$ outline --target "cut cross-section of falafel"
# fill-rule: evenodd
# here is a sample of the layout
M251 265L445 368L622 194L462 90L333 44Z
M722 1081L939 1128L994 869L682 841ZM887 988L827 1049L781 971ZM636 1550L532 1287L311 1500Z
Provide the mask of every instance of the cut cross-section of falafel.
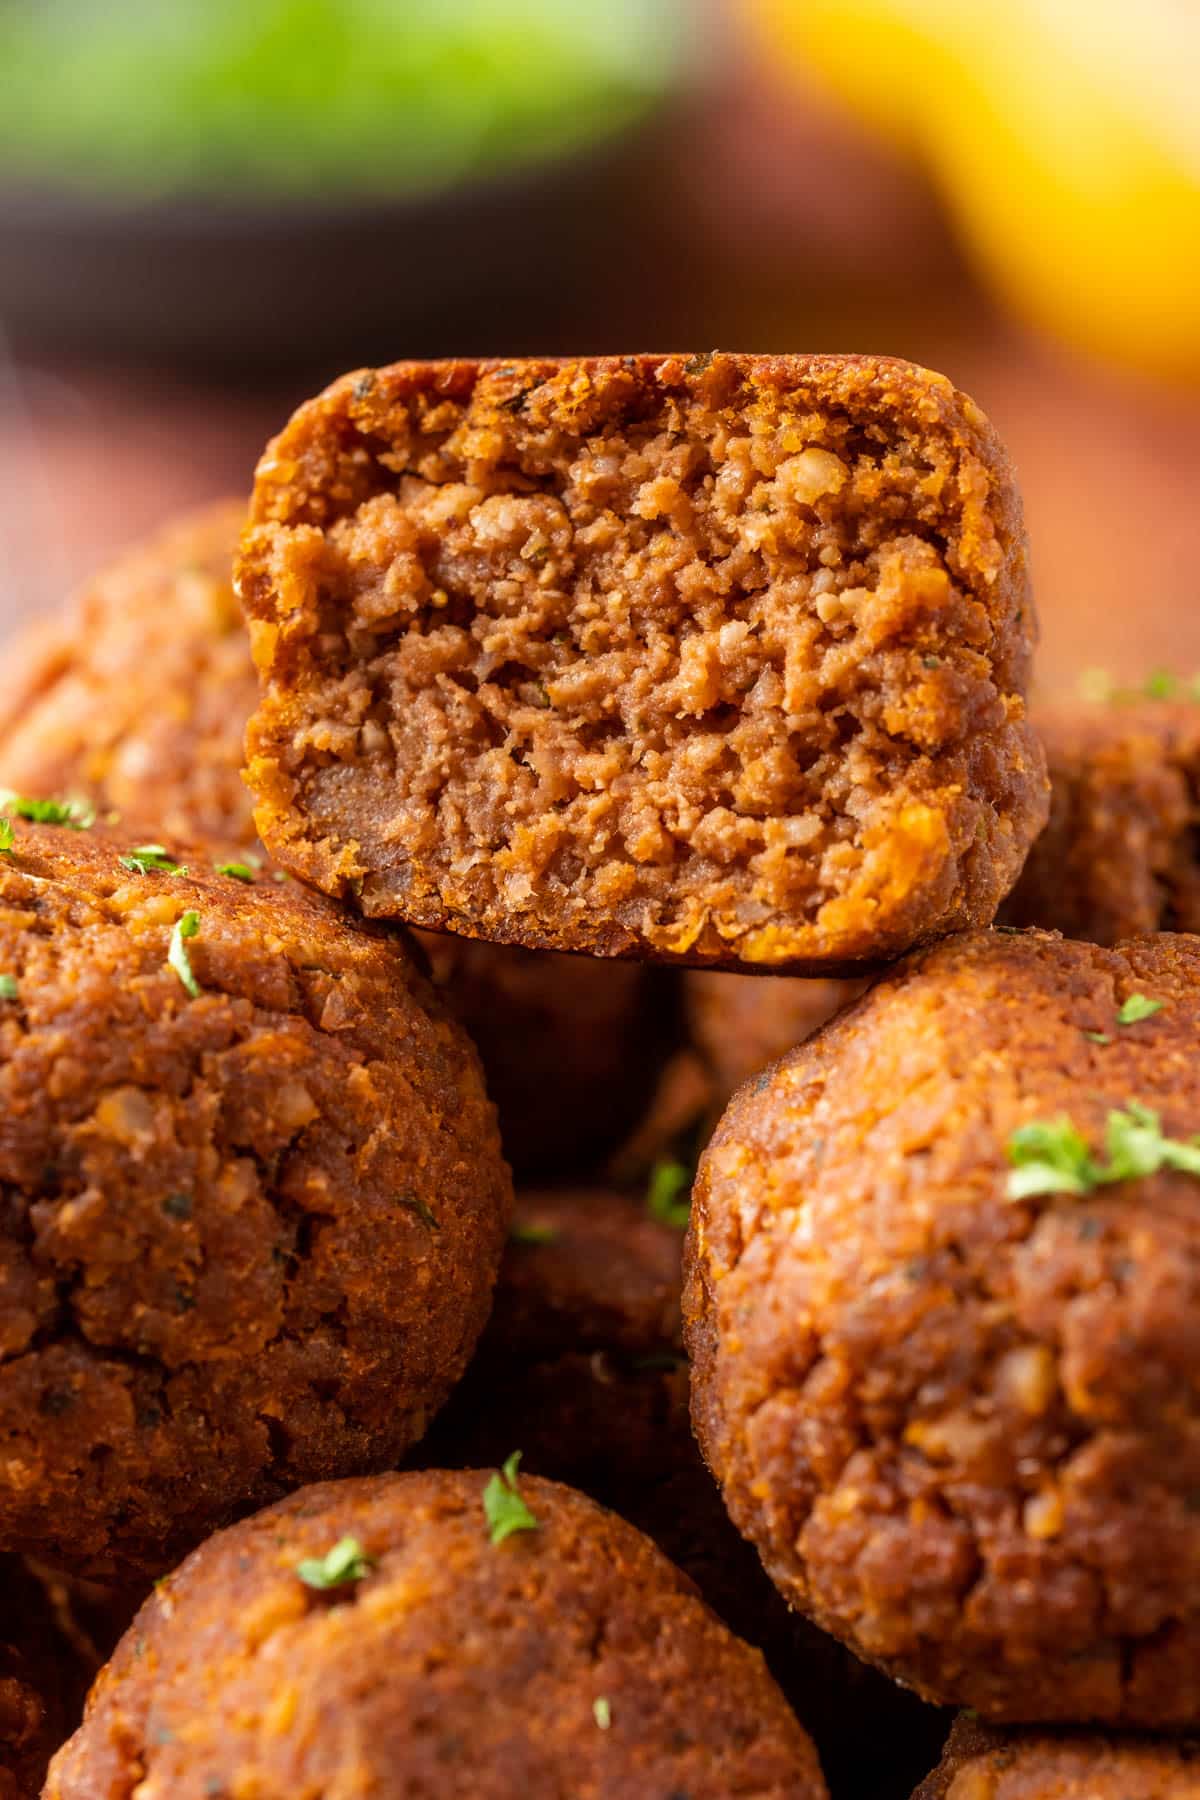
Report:
M1107 949L1036 932L970 933L911 959L732 1101L702 1160L693 1194L684 1307L696 1432L733 1517L786 1597L857 1651L931 1699L971 1707L992 1720L1063 1721L1177 1729L1200 1717L1200 1079L1200 938L1162 935Z
M823 1800L825 1787L811 1743L754 1651L732 1636L698 1599L690 1583L634 1528L568 1488L512 1470L504 1473L431 1471L323 1484L300 1492L208 1541L146 1602L93 1693L83 1726L52 1764L45 1800L95 1800L136 1790L140 1800L202 1800L217 1793L289 1800L299 1795L370 1794L380 1800L458 1793L489 1800L586 1794L644 1800L687 1794L690 1800ZM521 1525L500 1540L495 1525L501 1503Z
M29 822L17 813L0 866L0 1545L82 1572L165 1567L216 1525L309 1479L390 1466L419 1436L464 1369L485 1320L506 1232L512 1190L477 1057L397 935L352 922L322 897L264 876L249 883L215 872L208 852L131 843L118 832Z
M237 575L263 691L246 740L259 829L274 856L329 893L355 896L365 913L528 947L817 973L893 957L914 944L993 917L1045 815L1044 765L1023 702L1034 632L1020 506L1005 453L983 414L942 376L882 357L713 355L405 364L345 377L299 411L261 459Z

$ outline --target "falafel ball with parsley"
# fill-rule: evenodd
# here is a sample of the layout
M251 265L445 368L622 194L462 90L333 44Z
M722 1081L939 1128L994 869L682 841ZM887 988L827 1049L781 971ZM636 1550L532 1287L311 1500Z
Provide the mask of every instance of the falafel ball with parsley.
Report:
M1160 934L1107 949L1042 933L980 932L910 958L825 1029L735 1098L703 1157L694 1190L684 1311L695 1428L733 1517L790 1603L927 1698L968 1706L990 1720L1093 1722L1130 1727L1183 1729L1200 1717L1200 1080L1200 938Z
M392 1466L418 1437L463 1370L486 1318L512 1194L477 1056L399 940L354 925L318 897L205 854L129 842L116 832L25 819L46 809L16 801L0 831L0 1296L0 1544L82 1573L167 1567L215 1526L308 1480Z
M631 1526L571 1489L521 1474L515 1457L501 1471L411 1473L317 1485L211 1538L147 1601L93 1692L83 1726L54 1761L46 1800L99 1800L136 1791L140 1800L206 1800L215 1794L291 1800L300 1795L370 1794L377 1800L460 1793L482 1800L591 1795L650 1800L685 1794L692 1800L821 1800L825 1790L813 1746L754 1651L732 1636L703 1605L688 1582Z

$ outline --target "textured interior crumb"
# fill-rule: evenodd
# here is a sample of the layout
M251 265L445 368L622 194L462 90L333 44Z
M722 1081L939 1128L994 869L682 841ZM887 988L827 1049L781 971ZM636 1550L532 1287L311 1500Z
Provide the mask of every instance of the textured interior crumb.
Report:
M770 962L831 947L866 955L888 934L917 936L917 918L965 904L973 857L1012 859L1012 796L1030 776L1019 697L1024 642L992 472L970 442L899 407L850 408L838 397L747 389L728 358L671 391L615 370L589 382L583 407L558 377L522 388L520 367L486 374L463 401L418 393L384 402L369 376L354 390L322 501L270 530L269 575L243 580L267 699L251 734L251 780L294 812L341 884L358 883L368 911L402 911L417 923L491 922L494 931L579 947L601 913L618 936L673 955L737 945L742 958ZM557 940L535 928L551 915L562 927ZM278 597L265 627L264 590Z

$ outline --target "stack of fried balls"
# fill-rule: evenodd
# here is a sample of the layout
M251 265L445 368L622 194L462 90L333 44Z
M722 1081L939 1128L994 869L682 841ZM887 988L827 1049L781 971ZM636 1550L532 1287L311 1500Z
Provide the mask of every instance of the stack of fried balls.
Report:
M1200 705L1171 686L1028 710L1034 624L1020 503L1005 453L983 414L941 376L887 358L713 355L401 364L347 376L300 409L261 457L252 495L168 526L7 652L0 695L0 1800L909 1800L1196 1800L1200 1787L1200 1516Z

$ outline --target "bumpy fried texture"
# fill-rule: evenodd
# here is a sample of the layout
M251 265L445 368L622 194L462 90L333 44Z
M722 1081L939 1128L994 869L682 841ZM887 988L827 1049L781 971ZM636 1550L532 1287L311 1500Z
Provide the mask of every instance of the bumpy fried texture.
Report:
M1113 1737L1090 1733L1001 1730L960 1714L952 1729L940 1762L914 1794L912 1800L1195 1800L1200 1791L1200 1740L1188 1739Z
M1200 706L1184 702L1146 701L1134 704L1068 705L1040 709L1034 721L1045 746L1052 780L1050 821L1031 851L1022 876L1002 915L1008 922L1062 930L1067 935L1111 945L1124 937L1157 930L1194 931L1200 929Z
M734 1639L696 1598L690 1584L633 1528L569 1489L530 1477L519 1482L538 1527L491 1544L482 1502L487 1474L433 1472L329 1484L301 1492L209 1541L148 1601L93 1694L84 1726L55 1761L45 1793L54 1800L206 1800L214 1794L252 1794L259 1800L367 1792L384 1800L462 1792L486 1800L607 1796L644 1800L687 1794L691 1800L814 1800L825 1792L813 1748L754 1652ZM294 1570L303 1559L320 1557L349 1535L372 1561L362 1579L321 1594L302 1584Z
M1061 1720L1181 1728L1200 1714L1200 1179L1177 1171L1021 1201L1008 1198L1007 1144L1018 1125L1069 1116L1090 1146L1103 1146L1108 1112L1136 1101L1161 1112L1163 1131L1184 1138L1200 1128L1200 939L1163 935L1109 950L1039 934L976 933L914 958L732 1103L702 1162L694 1192L685 1310L695 1428L733 1516L785 1596L856 1649L927 1695L1002 1720ZM1136 991L1166 1003L1155 1016L1121 1027L1116 1009Z
M70 1727L68 1693L70 1683L67 1646L56 1635L52 1608L39 1586L15 1556L0 1557L0 1800L37 1800L51 1755L62 1743Z
M766 979L715 971L690 971L682 977L686 1033L711 1074L715 1100L722 1108L740 1085L810 1036L863 990L862 981L786 978Z
M638 1527L696 1583L704 1599L737 1634L763 1650L772 1673L815 1739L833 1791L874 1792L886 1775L899 1791L927 1768L946 1731L942 1717L852 1658L836 1642L787 1610L750 1548L734 1530L689 1429L687 1368L681 1352L680 1231L652 1220L634 1198L604 1189L570 1189L518 1194L513 1236L497 1283L494 1309L472 1367L412 1459L464 1467L499 1463L518 1445L527 1469L579 1487ZM868 1712L876 1728L865 1734L861 1723Z
M530 951L424 932L418 934L447 1005L462 1020L480 1052L490 1095L497 1108L506 1156L522 1177L561 1176L591 1169L637 1124L660 1062L677 1035L677 1004L670 972L577 957Z
M120 835L17 822L15 845L0 860L0 970L16 987L0 1004L0 1542L82 1571L124 1564L161 1567L213 1526L310 1478L389 1466L420 1434L466 1363L487 1314L512 1194L476 1056L398 940L353 925L321 898L266 879L247 886L189 855L190 874L138 873L122 866ZM187 912L198 915L196 935L171 944Z
M103 811L111 809L153 825L155 832L238 845L256 842L249 797L240 775L245 721L255 702L257 686L244 625L231 585L232 556L246 507L230 499L173 523L96 578L60 618L7 646L0 683L0 785L44 796L84 795Z
M366 913L527 946L721 965L789 965L814 972L895 955L917 941L993 917L1044 817L1044 769L1023 705L1033 628L1019 503L1004 452L983 415L941 376L883 358L717 356L403 365L344 378L297 413L261 461L237 573L263 692L246 741L259 830L278 859L332 894L355 894Z

